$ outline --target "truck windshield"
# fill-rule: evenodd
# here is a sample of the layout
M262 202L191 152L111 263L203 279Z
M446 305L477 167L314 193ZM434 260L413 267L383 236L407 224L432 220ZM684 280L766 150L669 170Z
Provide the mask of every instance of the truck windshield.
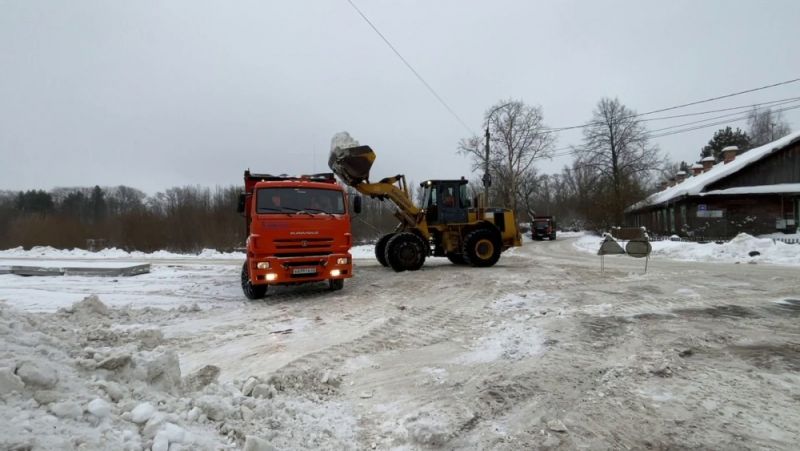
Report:
M262 188L257 190L257 214L270 214L303 212L312 213L345 214L343 192L336 190L287 187L283 188Z

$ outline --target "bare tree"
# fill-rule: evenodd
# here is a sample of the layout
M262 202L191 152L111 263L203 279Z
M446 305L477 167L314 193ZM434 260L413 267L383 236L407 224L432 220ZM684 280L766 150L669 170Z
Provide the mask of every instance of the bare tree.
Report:
M503 202L516 211L519 180L531 169L537 159L546 158L552 155L555 138L554 134L547 131L543 119L543 113L540 106L530 106L518 100L500 101L488 110L486 120L490 134L489 166L494 182L492 189L501 193ZM477 136L461 140L458 151L472 157L474 169L481 169L487 160L483 140Z
M770 108L760 109L754 107L749 114L748 121L749 133L752 145L757 147L778 139L791 133L791 128L780 111L773 112Z
M523 174L518 180L517 195L521 202L528 219L531 220L535 215L536 200L535 198L541 181L541 177L537 173L534 168Z
M650 144L648 132L645 127L636 117L634 112L626 107L617 99L602 98L593 113L593 119L583 130L584 135L583 144L578 150L580 163L593 169L610 182L613 195L611 206L613 213L610 217L619 224L622 224L624 208L630 197L628 188L639 179L651 172L660 169L662 162L658 147Z

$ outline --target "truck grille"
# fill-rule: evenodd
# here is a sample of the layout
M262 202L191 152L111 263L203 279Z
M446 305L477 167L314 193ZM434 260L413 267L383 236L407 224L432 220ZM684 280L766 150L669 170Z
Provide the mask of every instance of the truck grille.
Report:
M310 238L288 239L277 239L273 241L276 248L276 256L281 257L306 256L321 256L328 255L332 253L333 238L326 238Z

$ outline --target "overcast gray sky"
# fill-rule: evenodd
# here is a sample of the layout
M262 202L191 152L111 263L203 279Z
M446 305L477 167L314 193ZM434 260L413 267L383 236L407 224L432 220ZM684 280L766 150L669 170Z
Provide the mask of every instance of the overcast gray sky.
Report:
M24 189L82 185L131 185L150 193L180 184L240 184L243 169L276 173L324 172L331 135L344 129L376 150L375 177L403 173L413 180L470 176L470 161L456 153L457 142L469 133L443 108L344 0L290 1L216 1L0 0L0 189ZM514 98L542 106L547 124L554 127L585 123L601 96L617 97L629 107L642 112L800 77L799 1L430 1L354 1L476 133L481 131L483 112L499 99ZM693 160L717 127L655 140L672 160ZM800 96L800 82L675 112L701 111ZM560 133L557 148L580 143L580 131ZM544 172L556 172L570 160L569 156L538 164ZM784 113L793 129L800 129L800 109ZM689 119L651 123L651 129L693 120Z

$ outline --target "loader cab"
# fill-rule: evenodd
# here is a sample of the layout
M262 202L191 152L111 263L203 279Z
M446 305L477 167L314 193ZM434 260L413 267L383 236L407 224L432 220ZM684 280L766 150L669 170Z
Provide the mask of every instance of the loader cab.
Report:
M425 211L427 224L433 224L464 223L468 221L468 209L471 207L469 198L467 194L467 180L461 179L459 180L431 180L421 183L422 193L421 206Z

